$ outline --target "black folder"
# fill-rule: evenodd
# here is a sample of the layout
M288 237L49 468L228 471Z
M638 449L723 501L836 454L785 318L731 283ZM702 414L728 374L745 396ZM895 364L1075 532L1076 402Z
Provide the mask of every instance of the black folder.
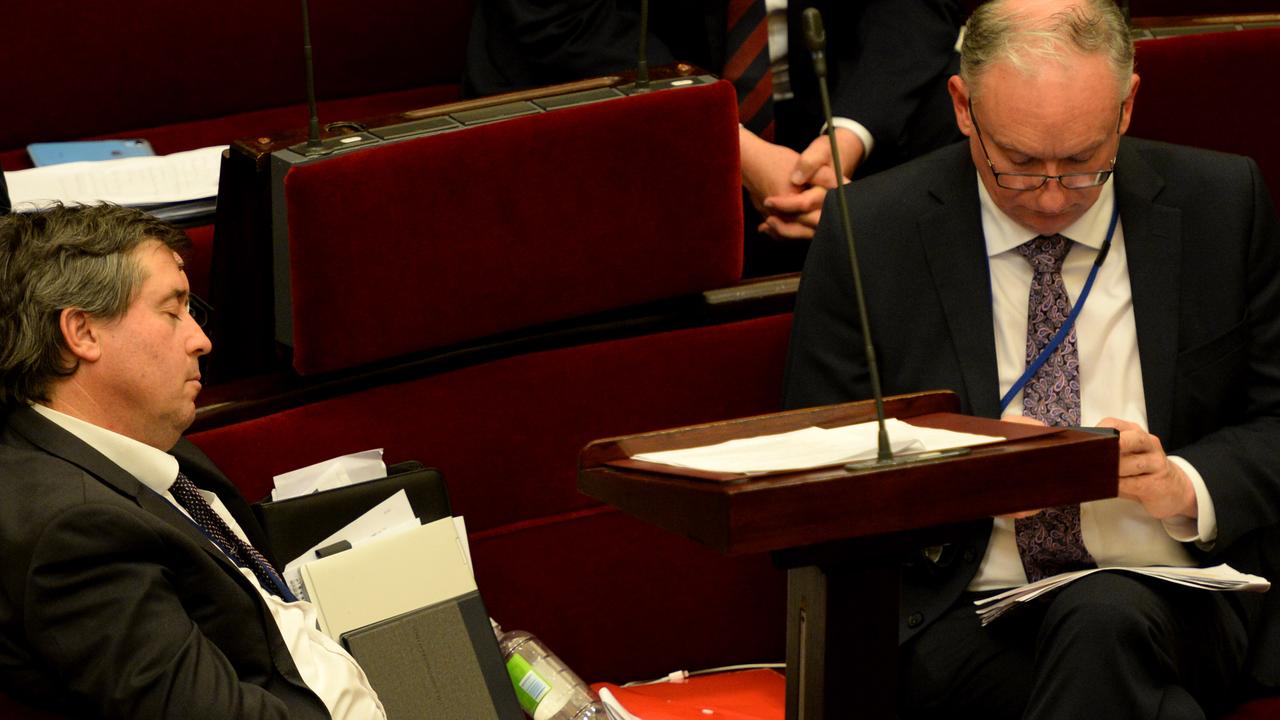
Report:
M415 720L419 718L464 718L479 720L523 720L524 716L518 703L483 602L477 592L470 593L344 633L341 641L363 669L384 706L389 720Z
M417 517L424 523L452 516L444 479L437 469L425 467L415 460L389 466L387 477L280 501L263 501L253 505L253 510L267 537L269 545L280 565L288 563L403 488Z

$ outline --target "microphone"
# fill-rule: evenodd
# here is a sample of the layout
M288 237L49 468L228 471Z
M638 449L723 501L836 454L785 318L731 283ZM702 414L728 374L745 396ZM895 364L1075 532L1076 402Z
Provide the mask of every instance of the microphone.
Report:
M864 349L875 405L878 424L878 452L874 465L894 463L885 422L884 402L871 334L863 287L849 215L847 199L841 185L843 181L842 168L827 83L827 70L825 54L826 35L819 10L811 7L803 11L804 36L813 59L814 71L817 79L827 133L830 143L837 184L835 191L839 208L840 220L848 251L853 278L861 328L864 341ZM846 467L862 466L856 463Z
M331 131L340 126L347 126L357 131L325 140L321 139L316 97L309 16L308 0L301 0L303 36L303 54L305 74L305 86L309 115L307 141L290 146L288 150L308 158L316 158L339 150L373 144L380 142L380 138L368 132L357 123L341 122L331 123L326 129Z
M647 56L647 40L649 16L649 0L640 0L640 20L637 71L634 85L636 91L643 91L648 89L649 79Z
M632 95L646 93L651 91L647 49L648 41L649 13L649 0L639 0L639 15L637 53L637 60L634 80L630 85L620 89L628 95Z
M315 94L314 72L310 31L308 4L307 0L301 0L303 32L303 42L306 94L309 112L308 137L306 142L304 154L310 156L325 153L320 137L320 131L317 104Z

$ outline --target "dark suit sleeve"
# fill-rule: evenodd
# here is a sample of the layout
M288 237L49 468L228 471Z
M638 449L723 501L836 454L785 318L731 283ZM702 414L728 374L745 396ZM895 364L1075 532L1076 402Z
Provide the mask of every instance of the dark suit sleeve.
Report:
M7 189L7 185L4 177L3 168L0 166L0 215L8 213L11 209L11 204Z
M637 12L618 8L615 0L572 0L566 3L547 0L482 0L477 4L470 35L464 91L471 96L482 96L529 87L565 82L635 68L637 59L639 16ZM669 49L651 32L648 41L648 58L651 65L667 64L676 61Z
M852 119L866 127L875 141L872 157L882 155L886 162L876 162L883 168L942 146L959 138L945 85L948 77L958 69L958 56L954 49L962 18L958 3L942 0L871 0L842 27L834 27L827 31L839 65L838 80L831 90L834 116Z
M1187 460L1202 474L1214 503L1219 531L1215 551L1229 550L1234 542L1253 531L1280 523L1280 231L1271 199L1255 161L1234 157L1241 171L1233 176L1243 180L1223 190L1223 197L1236 199L1243 205L1244 251L1239 255L1242 266L1235 269L1244 275L1244 317L1214 336L1181 350L1177 359L1179 407L1175 413L1188 428L1186 435L1195 437L1211 423L1221 426L1172 451ZM1222 254L1229 241L1225 237L1198 237L1211 253ZM1211 293L1230 293L1230 286L1219 284ZM1208 303L1208 297L1187 297L1191 303ZM1189 273L1203 272L1197 268L1188 268Z
M258 686L244 682L224 654L203 635L196 623L202 613L222 612L225 608L215 609L216 598L186 607L180 598L192 598L192 588L178 588L178 584L191 581L192 573L174 571L173 564L190 560L194 555L184 553L140 512L109 503L76 503L53 517L33 542L25 589L24 628L31 645L71 690L99 704L94 711L103 718L296 718L282 700ZM250 606L250 624L261 624L257 612Z
M820 223L807 255L798 291L784 381L784 404L788 409L838 403L870 397L869 372L861 349L863 343L848 253L837 222ZM824 208L824 218L834 218L837 213L834 193L829 193Z

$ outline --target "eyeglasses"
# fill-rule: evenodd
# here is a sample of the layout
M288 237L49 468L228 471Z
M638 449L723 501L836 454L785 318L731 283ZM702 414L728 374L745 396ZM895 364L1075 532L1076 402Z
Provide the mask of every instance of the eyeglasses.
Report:
M977 121L970 98L968 102L969 114L988 165L999 187L1017 191L1029 191L1041 188L1051 179L1057 181L1062 188L1070 190L1086 189L1102 185L1114 174L1115 160L1113 156L1110 169L1100 171L1082 172L1051 175L1028 173L1013 173L996 171L982 137L982 133ZM1121 105L1120 117L1117 121L1116 131L1118 135L1123 115L1123 105Z

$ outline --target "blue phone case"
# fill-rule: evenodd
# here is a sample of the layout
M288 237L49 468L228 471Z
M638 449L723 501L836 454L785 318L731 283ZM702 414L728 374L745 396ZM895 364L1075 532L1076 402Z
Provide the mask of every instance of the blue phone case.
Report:
M146 139L112 139L108 140L31 143L26 148L34 165L38 167L70 162L107 160L125 157L151 156L155 153Z

